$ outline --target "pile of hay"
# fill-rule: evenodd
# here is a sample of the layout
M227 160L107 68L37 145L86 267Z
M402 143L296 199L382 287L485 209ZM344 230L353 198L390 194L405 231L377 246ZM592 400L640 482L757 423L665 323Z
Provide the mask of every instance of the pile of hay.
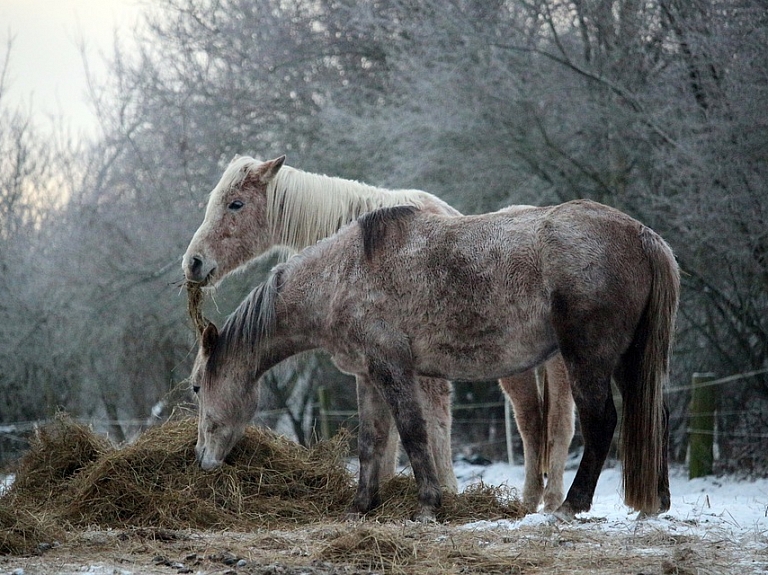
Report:
M504 486L488 486L481 483L469 487L459 494L443 494L442 504L437 513L437 520L442 523L463 523L476 520L521 519L526 513L514 489ZM380 521L396 521L411 517L418 509L417 497L418 489L412 477L396 476L382 487L381 497L382 505L368 514L368 518Z
M294 525L341 519L354 495L354 481L346 466L349 438L346 432L308 449L263 428L249 428L222 468L207 472L200 469L195 460L194 449L197 437L197 422L190 417L148 429L134 443L117 449L90 430L62 414L49 426L40 430L16 471L16 479L11 488L0 496L0 554L32 553L42 544L51 543L67 532L92 526L124 528L145 527L172 529L227 529L288 528ZM446 496L439 517L442 522L521 517L524 513L517 499L499 489L481 486L457 496ZM403 521L416 510L416 488L413 479L400 477L383 486L383 505L368 516L379 521Z
M11 488L0 497L0 554L26 554L36 551L45 545L50 545L63 536L63 530L56 512L65 493L64 487L73 476L111 449L108 442L95 434L88 428L74 422L65 415L60 413L52 423L36 432L30 443L30 449L15 468L15 480Z
M75 478L70 486L71 498L65 514L69 520L82 525L95 523L102 526L121 526L126 524L170 528L245 528L311 521L315 517L341 514L351 499L351 478L344 465L347 440L341 436L308 449L262 428L249 428L228 459L228 464L212 472L202 471L195 461L194 446L198 435L195 420L188 419L149 429L133 444L105 455Z
M351 499L352 479L344 464L348 441L343 435L308 449L264 429L250 427L223 467L206 473L195 462L194 447L197 436L197 422L189 418L149 429L134 443L122 448L112 448L88 429L62 416L53 425L53 432L44 430L20 464L15 483L3 499L10 499L14 505L33 509L41 507L74 525L97 525L105 527L150 526L170 529L268 526L274 524L310 521L318 516L341 514Z

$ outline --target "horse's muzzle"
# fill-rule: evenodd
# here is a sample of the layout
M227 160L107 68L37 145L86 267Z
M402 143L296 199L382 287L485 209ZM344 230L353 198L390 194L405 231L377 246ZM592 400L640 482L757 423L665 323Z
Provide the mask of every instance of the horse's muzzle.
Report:
M185 276L188 281L197 283L201 285L206 285L210 280L212 278L216 268L215 262L206 264L205 260L200 255L195 255L185 262L184 269Z
M205 449L205 447L200 448L196 447L195 449L196 453L196 459L201 468L205 471L209 471L217 468L221 466L223 462L210 457L210 452Z
M193 256L189 261L186 270L187 279L191 281L196 281L200 282L203 278L202 274L203 266L203 260L198 256Z

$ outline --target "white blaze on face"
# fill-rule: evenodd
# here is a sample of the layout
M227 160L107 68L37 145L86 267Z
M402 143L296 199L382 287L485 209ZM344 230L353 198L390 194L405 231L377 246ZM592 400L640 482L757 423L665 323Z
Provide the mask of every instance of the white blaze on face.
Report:
M211 231L221 224L223 214L220 205L221 201L218 197L222 194L219 189L214 189L209 200L203 222L195 233L182 259L182 266L186 280L194 282L206 282L217 267L216 258L211 256L209 247L214 239Z

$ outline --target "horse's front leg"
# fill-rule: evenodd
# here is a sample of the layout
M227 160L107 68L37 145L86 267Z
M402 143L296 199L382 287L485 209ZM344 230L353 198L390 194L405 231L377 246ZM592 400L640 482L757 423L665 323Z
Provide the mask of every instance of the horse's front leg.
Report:
M391 479L395 471L398 442L397 430L387 402L373 383L365 374L356 376L359 418L358 447L359 455L359 474L358 489L354 500L348 512L350 516L359 516L379 505L379 487L382 479Z
M409 458L418 489L418 497L420 508L412 518L418 521L435 521L436 511L441 503L441 491L432 455L430 451L426 425L419 399L419 393L417 389L417 381L412 371L393 361L371 357L369 361L369 375L387 402L396 422L403 446Z

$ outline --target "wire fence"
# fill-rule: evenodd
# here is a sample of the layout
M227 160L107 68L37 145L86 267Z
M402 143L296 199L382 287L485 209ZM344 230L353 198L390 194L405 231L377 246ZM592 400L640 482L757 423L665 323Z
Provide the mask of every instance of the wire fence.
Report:
M768 374L768 368L761 369L736 374L731 375L718 379L714 379L695 385L692 383L688 385L682 385L666 388L664 393L675 393L683 391L692 391L696 387L708 387L717 386L753 377L759 375Z
M513 456L511 443L520 441L507 400L501 401L453 404L453 426L469 425L490 427L504 423L506 436L489 438L485 441L469 441L461 445L465 449L479 449L491 447L497 450L502 444L507 443L507 457L511 460ZM730 384L768 373L768 367L718 378L711 377L707 380L683 385L679 384L665 388L665 394L688 392ZM0 440L26 445L33 430L48 424L51 419L13 422L0 424ZM334 428L341 426L356 427L358 414L356 410L342 410L325 408L319 400L309 406L314 420L324 419ZM151 425L151 419L123 419L115 420L95 417L75 419L81 424L88 425L97 430L107 430L115 426L128 430L141 430ZM768 439L768 432L718 429L705 427L688 427L685 432L690 436L710 436L714 438ZM685 413L671 414L670 422L694 419L698 417L733 416L760 418L766 416L762 409L695 411L689 408ZM293 415L287 407L259 411L256 416L261 419ZM464 414L476 412L492 413L498 409L497 415L475 417ZM312 426L319 430L323 426L316 420ZM577 428L575 440L580 443L581 437Z

